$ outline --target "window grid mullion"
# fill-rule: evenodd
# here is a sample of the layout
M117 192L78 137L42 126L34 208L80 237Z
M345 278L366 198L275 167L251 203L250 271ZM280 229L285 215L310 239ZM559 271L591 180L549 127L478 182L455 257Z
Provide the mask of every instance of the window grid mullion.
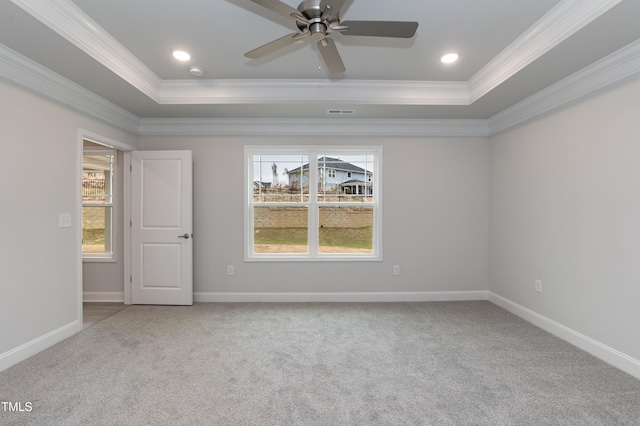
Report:
M318 236L318 204L317 200L318 196L318 176L319 172L318 167L318 156L316 151L309 151L309 195L308 228L308 251L310 257L318 257L318 251L319 240Z

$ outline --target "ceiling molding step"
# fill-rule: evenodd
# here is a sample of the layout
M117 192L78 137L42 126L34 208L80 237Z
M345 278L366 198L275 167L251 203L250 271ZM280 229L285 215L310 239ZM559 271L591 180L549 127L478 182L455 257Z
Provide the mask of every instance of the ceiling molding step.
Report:
M213 104L288 103L324 101L339 102L361 102L380 105L470 105L468 85L464 82L351 81L295 80L256 80L252 81L236 80L170 80L164 81L87 15L70 0L11 0L17 5L159 104Z
M416 137L488 137L489 129L487 120L455 120L383 119L259 119L149 119L141 118L138 134L142 136L345 136Z
M137 133L139 125L139 118L131 113L48 69L16 52L0 43L0 76L10 81L51 99L56 102L133 133Z
M156 74L87 15L70 0L11 0L18 6L90 56L152 99L158 101L158 96L161 80Z
M468 80L471 103L475 102L521 70L613 7L622 0L563 0L521 35L498 55Z
M616 82L636 74L640 73L640 39L583 69L546 88L524 100L492 116L488 121L490 134L495 134L573 101Z
M310 103L323 102L360 103L372 105L469 105L469 91L466 82L377 81L369 80L335 81L309 80L166 80L161 83L159 104L265 104Z

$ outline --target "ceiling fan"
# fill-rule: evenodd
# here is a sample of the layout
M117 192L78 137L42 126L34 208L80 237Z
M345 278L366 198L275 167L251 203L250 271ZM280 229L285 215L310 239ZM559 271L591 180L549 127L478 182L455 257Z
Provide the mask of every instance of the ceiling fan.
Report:
M399 21L340 21L339 12L346 0L304 0L296 9L278 0L251 0L251 1L285 17L294 20L300 32L292 33L245 53L246 58L257 59L309 36L318 41L318 48L329 73L333 75L343 73L346 69L334 42L328 35L335 31L345 35L408 38L414 37L419 22Z

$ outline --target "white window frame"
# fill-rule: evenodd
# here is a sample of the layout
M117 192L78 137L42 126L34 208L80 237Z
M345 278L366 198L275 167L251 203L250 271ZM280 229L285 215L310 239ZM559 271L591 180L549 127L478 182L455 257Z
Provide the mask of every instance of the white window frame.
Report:
M244 246L245 262L294 261L382 261L382 146L314 146L246 145L244 150L245 160L245 170L244 189L245 193L244 218L245 225ZM253 198L254 175L253 170L253 161L254 155L272 155L283 154L309 155L309 202L285 203L254 203ZM318 169L318 155L364 155L373 155L372 176L371 182L373 186L372 202L342 202L338 204L318 201L318 174L310 171ZM254 209L255 205L264 206L275 206L292 205L300 207L308 207L308 240L309 252L300 254L296 253L285 254L281 253L254 253ZM319 217L319 209L323 206L356 207L373 206L373 222L372 253L318 253Z
M111 252L107 253L82 253L82 258L83 262L116 262L116 244L117 240L115 231L117 228L117 195L118 182L117 178L118 172L118 151L114 148L105 146L105 150L82 150L84 164L84 156L89 155L112 155L113 159L113 167L111 179L111 203L101 203L81 202L81 208L88 207L111 207Z

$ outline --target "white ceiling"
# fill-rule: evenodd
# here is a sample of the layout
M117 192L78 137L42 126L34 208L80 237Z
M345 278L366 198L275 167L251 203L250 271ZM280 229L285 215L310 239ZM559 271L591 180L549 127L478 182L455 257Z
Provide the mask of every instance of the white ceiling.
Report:
M257 61L246 58L243 53L297 30L294 23L248 0L16 0L0 2L0 43L62 75L141 118L324 118L328 109L352 109L357 112L349 118L486 119L640 38L640 0L410 0L393 2L380 0L347 0L340 14L343 20L380 20L419 21L419 27L413 39L390 39L332 34L347 70L341 77L329 77L313 42L307 38ZM189 64L204 67L205 75L200 78L190 76L187 64L175 62L169 52L178 46L193 53ZM450 50L460 52L460 60L454 65L441 65L439 57ZM288 6L297 7L297 0L283 0Z

